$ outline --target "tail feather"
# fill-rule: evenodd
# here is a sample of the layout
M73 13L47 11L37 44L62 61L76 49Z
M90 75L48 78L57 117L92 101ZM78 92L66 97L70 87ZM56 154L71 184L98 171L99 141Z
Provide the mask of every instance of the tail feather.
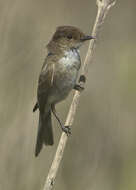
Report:
M48 145L53 145L54 141L53 140L52 122L51 121L51 113L49 110L49 112L46 116L42 116L44 115L39 114L39 123L38 130L37 139L35 151L35 156L39 156L38 155L40 152L43 146L43 144Z

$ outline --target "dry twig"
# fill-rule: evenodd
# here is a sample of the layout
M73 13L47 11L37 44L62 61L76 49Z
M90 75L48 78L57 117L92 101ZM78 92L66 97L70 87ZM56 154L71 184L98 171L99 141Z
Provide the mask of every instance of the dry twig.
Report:
M54 180L55 180L58 169L63 156L63 154L67 140L68 140L68 138L65 132L63 132L60 139L55 156L50 169L47 177L45 182L43 190L51 190L54 184ZM97 5L98 9L96 18L92 33L92 37L93 36L97 37L100 30L101 25L102 25L107 14L110 8L115 5L115 0L96 0ZM78 91L76 91L74 95L73 100L71 104L67 118L65 124L67 126L72 126L76 111L80 96L80 92ZM86 76L87 66L88 65L92 63L92 58L94 49L96 42L96 40L91 40L89 45L85 60L82 69L82 74ZM82 85L84 85L83 83Z

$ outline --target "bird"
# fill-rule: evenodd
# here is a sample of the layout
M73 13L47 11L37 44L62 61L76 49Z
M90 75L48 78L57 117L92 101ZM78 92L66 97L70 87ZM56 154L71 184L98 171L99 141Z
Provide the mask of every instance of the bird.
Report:
M54 143L52 125L51 116L52 112L60 124L62 130L68 134L72 133L70 132L70 126L64 126L58 116L56 112L55 105L63 100L68 96L72 89L79 90L84 89L80 85L76 83L81 65L81 62L79 49L83 43L96 37L84 34L80 29L74 26L58 26L56 30L51 39L47 45L47 49L48 53L44 61L40 74L38 82L37 95L37 101L33 109L33 113L39 108L39 120L37 136L35 150L35 156L37 157L42 149L43 145L53 145ZM85 81L85 76L81 75L80 78L83 81Z

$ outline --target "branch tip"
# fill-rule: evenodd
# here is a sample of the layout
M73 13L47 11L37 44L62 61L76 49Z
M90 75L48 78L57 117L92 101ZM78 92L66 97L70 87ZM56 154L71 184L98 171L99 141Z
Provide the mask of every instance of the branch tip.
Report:
M109 9L113 6L115 5L116 1L117 0L96 0L96 3L98 7L104 7L105 6L106 7L107 5L107 9Z

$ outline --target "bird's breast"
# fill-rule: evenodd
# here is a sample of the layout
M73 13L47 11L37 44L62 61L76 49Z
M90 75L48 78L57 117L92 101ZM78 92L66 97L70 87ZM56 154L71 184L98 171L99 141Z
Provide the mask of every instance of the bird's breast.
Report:
M65 51L64 55L61 59L60 57L58 71L59 75L58 78L59 78L58 80L61 85L61 87L63 86L65 88L71 89L74 85L75 84L77 79L78 73L81 63L79 54L77 50L75 49L73 49L69 51Z
M65 70L66 67L66 69L70 69L74 67L78 70L79 70L81 64L80 57L79 53L77 49L72 49L68 51L65 51L63 57L60 58L59 62Z
M54 102L59 102L61 100L65 99L69 93L73 88L76 83L77 78L79 69L80 67L80 57L78 52L76 51L78 50L70 50L72 51L65 52L63 57L60 58L58 62L55 66L54 80L53 82L55 89L53 89L53 98L55 98ZM54 95L55 93L55 97Z

